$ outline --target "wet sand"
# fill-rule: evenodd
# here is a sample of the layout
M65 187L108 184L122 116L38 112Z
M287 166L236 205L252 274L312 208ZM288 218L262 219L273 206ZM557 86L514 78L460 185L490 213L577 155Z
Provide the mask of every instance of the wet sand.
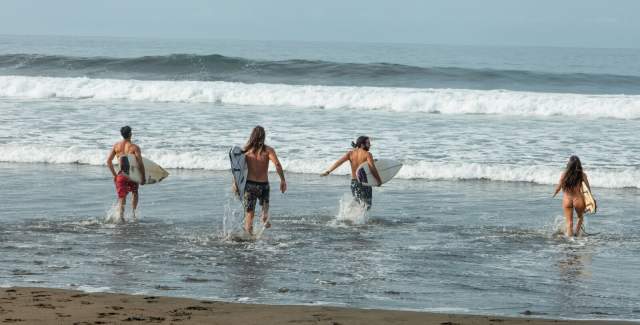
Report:
M245 304L156 296L133 295L110 293L88 293L70 290L39 288L14 288L0 288L0 322L4 324L11 323L24 324L118 324L154 323L159 324L259 324L263 325L276 324L324 324L333 325L344 324L437 324L444 325L467 324L566 324L570 323L591 324L629 324L629 322L601 321L573 321L544 319L528 317L514 318L401 311L383 310L376 310L315 306L267 305Z

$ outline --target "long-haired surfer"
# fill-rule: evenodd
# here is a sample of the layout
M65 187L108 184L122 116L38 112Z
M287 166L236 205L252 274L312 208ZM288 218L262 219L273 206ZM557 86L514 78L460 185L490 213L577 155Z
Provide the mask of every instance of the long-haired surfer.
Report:
M353 148L347 152L332 165L328 170L321 174L321 176L326 176L344 163L348 161L350 162L351 170L351 191L354 198L361 204L364 204L369 210L372 204L372 187L363 185L357 178L356 171L362 163L367 162L373 175L379 184L382 184L381 179L376 168L372 154L369 152L371 145L369 137L365 136L359 136L356 141L351 144Z
M133 216L135 217L139 197L138 192L138 185L144 185L146 180L144 166L142 159L140 147L131 142L132 136L132 129L128 126L123 126L120 131L123 138L124 139L114 144L107 158L107 165L113 176L113 180L115 184L118 201L119 220L124 222L124 211L126 203L126 196L130 191L132 194L132 202ZM134 155L137 161L137 165L140 166L140 171L143 181L139 184L132 181L127 177L128 169L128 162L123 161L123 157L129 154ZM112 161L116 157L119 159L120 171L116 174Z
M246 210L245 223L244 227L245 231L251 235L253 234L253 222L255 214L256 203L259 202L261 206L261 219L267 229L270 225L268 216L269 210L269 203L270 189L268 177L268 169L270 160L275 165L277 173L280 178L280 192L285 193L287 186L282 166L274 149L265 144L266 133L262 126L256 126L252 131L249 139L244 148L245 156L248 172L243 201Z
M586 208L585 200L581 190L583 181L590 190L590 186L587 175L583 170L579 157L574 155L570 157L565 170L561 175L557 186L554 193L554 198L562 189L563 195L562 205L565 218L566 226L565 234L569 237L579 235L583 222L584 213ZM575 210L577 217L577 224L574 232L573 228L573 211Z

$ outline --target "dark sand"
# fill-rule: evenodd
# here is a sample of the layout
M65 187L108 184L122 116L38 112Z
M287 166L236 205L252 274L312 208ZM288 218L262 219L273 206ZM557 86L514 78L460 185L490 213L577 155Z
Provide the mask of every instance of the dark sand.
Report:
M435 324L444 325L467 324L532 324L566 324L570 323L591 324L630 324L626 322L600 321L568 321L533 318L525 316L518 318L446 314L384 310L370 310L347 308L312 306L242 304L179 298L108 293L87 293L69 290L41 288L2 288L0 292L0 323L5 324L138 324L142 323L173 324L240 324L244 325L257 324L265 325L274 324L325 324L329 325L372 324Z

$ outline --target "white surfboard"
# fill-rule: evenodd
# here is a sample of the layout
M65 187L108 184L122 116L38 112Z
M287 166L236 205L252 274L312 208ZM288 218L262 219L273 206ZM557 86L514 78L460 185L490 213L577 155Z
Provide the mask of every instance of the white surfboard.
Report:
M142 159L145 171L145 185L157 183L169 176L169 173L159 165L152 161L143 157ZM120 156L123 161L123 165L128 164L125 168L124 172L130 180L139 184L142 180L142 175L138 166L138 162L135 156L131 154ZM122 165L121 167L119 163L115 165L116 172L120 173Z
M367 162L361 164L356 171L356 174L358 181L367 186L376 186L381 185L389 181L398 173L402 166L401 162L391 159L375 159L374 163L382 182L383 183L379 184L371 172L371 171Z

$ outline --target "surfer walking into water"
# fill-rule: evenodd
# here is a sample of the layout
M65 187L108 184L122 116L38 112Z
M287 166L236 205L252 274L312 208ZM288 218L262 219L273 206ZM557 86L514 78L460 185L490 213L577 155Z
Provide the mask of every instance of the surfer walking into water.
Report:
M570 237L579 235L583 223L583 219L586 207L586 203L581 189L583 181L590 192L590 185L587 176L583 171L580 159L575 155L570 157L565 170L561 175L553 196L554 198L562 189L563 195L562 205L566 224L566 236ZM574 209L576 213L578 221L574 232L573 227L573 213Z
M321 174L321 176L326 176L347 161L350 161L351 171L351 193L358 203L365 205L367 209L370 209L372 202L372 187L364 185L359 181L356 175L356 171L362 163L367 162L372 173L378 184L382 184L381 179L376 168L372 154L369 152L371 145L369 137L365 136L361 136L357 138L356 143L352 142L353 149L348 151L331 166L328 170Z
M249 234L253 236L253 222L255 214L256 203L259 202L261 206L261 220L264 224L265 229L271 226L269 220L269 207L270 189L268 177L268 169L270 160L275 165L277 173L280 178L280 192L285 193L287 189L287 184L284 175L284 171L275 151L273 148L265 144L266 133L262 126L256 126L252 131L249 139L244 148L245 157L248 171L243 201L246 211L244 230Z
M133 217L135 217L139 197L138 192L138 187L145 184L145 171L140 148L131 142L132 134L132 129L128 126L123 126L120 131L123 138L124 139L114 144L107 158L107 165L113 176L113 180L115 184L118 201L118 215L120 221L124 221L124 211L126 203L126 196L130 191L132 194L132 201ZM140 170L142 180L140 184L131 181L127 175L129 171L129 163L125 156L130 154L134 155ZM120 170L117 174L112 162L114 157L118 159Z

